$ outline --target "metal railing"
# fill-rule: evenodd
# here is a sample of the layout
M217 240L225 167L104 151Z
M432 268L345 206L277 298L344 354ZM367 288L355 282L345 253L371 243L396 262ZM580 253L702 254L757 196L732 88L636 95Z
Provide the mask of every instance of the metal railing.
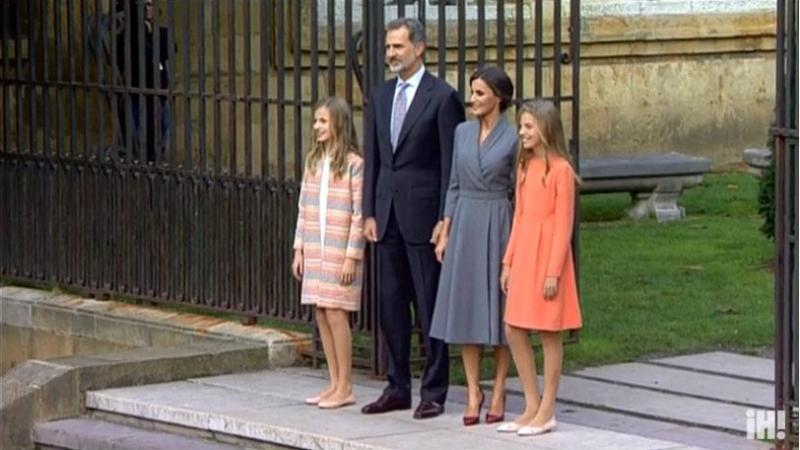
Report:
M549 97L563 108L572 150L578 157L580 1L418 1L316 0L307 2L271 0L155 0L152 20L145 0L21 0L0 2L0 91L2 107L0 137L0 276L8 280L62 286L96 295L117 295L309 324L313 316L298 304L299 285L290 276L291 249L303 155L309 144L311 108L321 96L339 95L352 104L360 126L369 87L384 79L383 32L387 19L412 14L426 23L429 39L427 69L452 83L466 99L468 74L480 64L495 63L505 67L515 81L517 103L532 97ZM377 367L373 277L369 275L362 309L354 318L355 332L369 336L366 352L356 352L356 363Z
M797 213L798 189L798 7L796 0L779 0L777 10L776 103L776 127L771 131L776 140L775 153L775 233L776 265L775 274L775 398L777 411L783 411L786 424L776 424L776 430L781 429L780 425L786 425L783 433L777 435L777 449L796 449L798 445L798 355L798 316L800 309L798 302L798 217Z

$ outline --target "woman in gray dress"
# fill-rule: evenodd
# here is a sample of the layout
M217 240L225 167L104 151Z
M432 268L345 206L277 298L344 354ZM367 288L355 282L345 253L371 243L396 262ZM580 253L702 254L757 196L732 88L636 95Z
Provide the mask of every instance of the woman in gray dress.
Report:
M502 259L510 231L512 216L511 195L513 188L513 171L517 142L516 129L504 116L513 94L513 83L501 68L489 66L477 70L470 78L471 98L471 113L477 119L462 123L456 128L449 190L447 195L441 236L436 246L436 255L442 265L435 308L430 332L431 336L460 346L468 388L468 400L463 420L465 426L477 424L485 397L479 386L480 357L483 345L493 346L496 370L490 407L486 415L487 424L502 421L504 417L505 383L510 356L503 330L504 297L499 282Z

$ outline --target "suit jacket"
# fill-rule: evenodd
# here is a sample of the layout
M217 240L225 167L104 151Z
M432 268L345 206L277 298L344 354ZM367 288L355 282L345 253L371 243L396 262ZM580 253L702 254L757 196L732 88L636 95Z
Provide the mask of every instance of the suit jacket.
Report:
M397 78L389 80L374 88L370 96L364 132L364 180L363 213L365 218L374 217L377 222L379 241L384 235L393 205L401 234L408 243L417 244L429 242L433 228L438 220L442 218L449 181L455 128L464 118L464 108L457 92L445 82L425 72L406 114L395 152L390 141L392 106Z

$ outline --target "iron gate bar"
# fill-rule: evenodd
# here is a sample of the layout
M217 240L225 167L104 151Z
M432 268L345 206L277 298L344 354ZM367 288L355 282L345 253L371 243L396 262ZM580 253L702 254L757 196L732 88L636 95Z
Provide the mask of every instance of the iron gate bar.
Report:
M775 139L775 241L775 377L775 409L783 413L786 419L784 434L777 439L777 448L798 448L798 362L797 358L798 344L798 280L797 253L798 145L798 63L797 50L798 28L797 19L798 7L796 2L789 0L778 0L777 9L776 99L776 126L770 130ZM775 430L779 429L778 418L776 414Z
M327 94L343 92L359 117L367 107L369 87L386 78L383 43L385 16L412 14L437 31L436 68L439 77L456 79L462 97L467 93L466 77L473 64L493 63L508 66L507 50L516 55L517 103L543 88L544 70L553 70L553 101L571 102L577 119L577 92L561 92L561 62L573 67L573 85L577 88L577 58L567 62L560 53L560 31L546 47L539 37L544 35L544 17L535 5L497 1L494 19L488 1L450 5L442 0L431 10L425 1L386 9L382 2L362 2L360 12L352 1L319 0L306 9L298 2L202 0L190 13L184 2L161 0L158 24L166 23L167 34L144 32L144 3L120 0L41 0L22 3L9 14L3 10L2 50L3 135L0 153L0 199L5 207L0 218L0 276L19 281L53 283L100 295L112 294L303 323L312 321L310 309L298 306L299 285L290 278L291 246L303 152L308 143L305 120L321 93L319 76L326 76ZM377 339L375 294L378 281L368 269L362 313L353 317L354 331ZM149 127L148 100L169 110L172 125ZM151 56L156 63L164 59L172 82L162 86L158 67L139 63ZM251 14L257 9L259 50L253 56ZM358 353L357 359L379 366L378 346L372 345L370 354ZM243 18L242 34L221 42ZM533 48L532 72L525 69L526 48ZM560 5L554 6L554 30L560 26ZM570 26L570 45L577 50L576 27ZM496 22L497 36L492 40L486 20ZM577 0L571 1L571 24L576 24ZM507 23L505 11L517 12L514 25ZM368 249L366 265L374 268L375 254ZM260 59L261 74L252 74L254 59ZM506 32L516 30L516 42L507 42ZM572 149L577 150L577 128L573 128ZM526 79L532 79L534 87L525 95ZM352 89L355 81L361 88L361 97ZM16 38L30 28L28 39ZM148 144L158 149L148 157ZM31 27L22 27L26 13ZM287 140L286 127L296 134ZM261 131L252 136L260 118Z

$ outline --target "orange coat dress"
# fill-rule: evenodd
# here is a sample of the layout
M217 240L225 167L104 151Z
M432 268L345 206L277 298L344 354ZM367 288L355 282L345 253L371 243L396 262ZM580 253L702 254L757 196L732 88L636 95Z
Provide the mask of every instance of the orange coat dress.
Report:
M557 331L581 328L582 324L571 246L571 239L574 216L575 186L575 174L569 162L561 158L550 156L550 169L543 183L546 162L538 157L529 161L524 175L517 173L516 201L512 229L503 263L509 266L510 274L504 321L509 325L530 330ZM543 294L545 279L549 276L558 277L558 289L554 299L545 300Z

